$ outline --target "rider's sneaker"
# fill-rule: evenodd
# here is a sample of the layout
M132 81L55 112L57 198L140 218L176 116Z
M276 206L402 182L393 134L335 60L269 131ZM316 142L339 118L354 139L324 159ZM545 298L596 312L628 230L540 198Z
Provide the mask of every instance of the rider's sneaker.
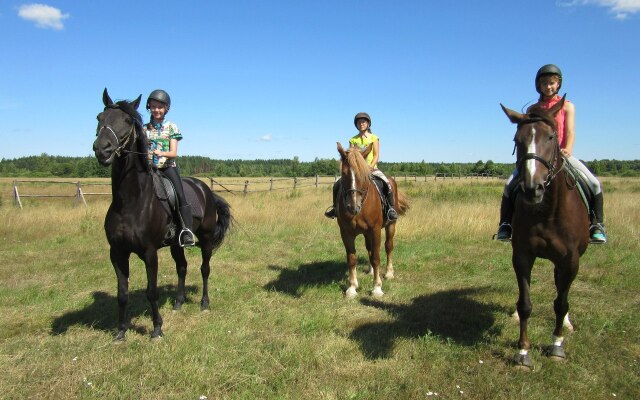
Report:
M397 211L392 207L391 206L387 212L387 217L388 221L396 221L399 217Z
M499 241L502 241L507 242L511 241L512 229L512 228L510 224L505 222L500 225L497 234L495 235L495 239Z
M180 246L183 247L191 247L195 246L195 242L193 234L190 230L186 229L181 232L180 239Z
M336 211L335 207L330 207L324 214L327 218L334 219L336 218Z
M603 225L599 223L597 223L590 226L590 243L595 244L605 244L607 241L606 232Z

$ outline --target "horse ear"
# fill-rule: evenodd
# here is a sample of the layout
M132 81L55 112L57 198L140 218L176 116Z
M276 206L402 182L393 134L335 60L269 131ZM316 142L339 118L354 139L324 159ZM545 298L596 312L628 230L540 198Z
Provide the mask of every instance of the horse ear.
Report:
M366 158L372 150L373 148L373 143L370 143L361 153L361 154L366 160Z
M512 123L517 123L521 122L524 118L524 115L512 110L507 108L503 105L500 102L500 105L502 109Z
M134 108L135 109L137 110L140 104L142 95L140 95L137 99L130 103Z
M566 93L565 93L561 100L552 107L549 110L550 113L555 116L564 106L566 97Z
M345 151L342 146L340 142L336 142L337 144L337 149L341 156L341 157L346 158L347 156Z
M106 86L103 92L103 103L105 106L109 106L113 104L113 102L109 95Z

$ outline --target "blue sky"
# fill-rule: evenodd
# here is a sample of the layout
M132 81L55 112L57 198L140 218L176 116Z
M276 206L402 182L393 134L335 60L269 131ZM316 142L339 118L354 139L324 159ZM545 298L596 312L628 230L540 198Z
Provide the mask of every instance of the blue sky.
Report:
M40 3L5 0L0 3L0 129L0 159L42 154L73 156L91 156L96 124L95 116L102 110L101 93L106 86L114 99L133 99L142 93L143 101L153 89L162 88L171 93L173 104L168 117L184 131L178 153L222 159L323 158L337 158L336 141L344 143L356 132L352 122L356 112L367 111L372 117L372 131L380 136L382 161L473 162L478 161L513 162L512 139L515 130L499 108L499 102L518 111L537 98L533 82L536 70L545 63L559 64L565 75L562 89L576 105L576 156L584 160L605 159L640 159L639 111L640 99L640 0L357 1L353 0L302 1L252 0L222 1L48 1ZM144 119L150 115L141 107Z

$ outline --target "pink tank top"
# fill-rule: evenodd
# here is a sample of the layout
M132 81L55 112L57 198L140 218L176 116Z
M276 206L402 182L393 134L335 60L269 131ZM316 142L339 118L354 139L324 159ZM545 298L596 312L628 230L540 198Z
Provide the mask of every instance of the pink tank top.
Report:
M563 107L555 116L555 119L557 127L558 141L561 149L566 147L565 122L565 111ZM562 99L557 95L552 98L547 100L542 100L537 103L544 109L548 110L556 104ZM566 102L570 102L567 99Z

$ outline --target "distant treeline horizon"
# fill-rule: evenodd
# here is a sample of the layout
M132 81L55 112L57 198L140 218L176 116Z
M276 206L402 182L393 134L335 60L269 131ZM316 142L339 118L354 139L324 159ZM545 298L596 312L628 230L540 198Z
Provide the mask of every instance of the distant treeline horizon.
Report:
M181 174L185 176L252 177L308 177L318 175L323 176L339 174L337 159L317 159L307 162L300 161L297 156L292 159L248 160L233 159L229 160L219 160L201 156L180 156L177 161ZM101 166L93 156L78 157L54 156L44 153L40 155L0 160L0 177L58 177L77 178L110 177L110 168ZM379 162L379 168L387 174L395 176L428 176L438 174L446 174L466 176L476 174L485 174L493 176L508 176L514 168L514 163L496 163L491 160L480 160L474 163L415 162ZM611 160L605 159L584 162L597 176L612 176L640 177L640 160Z

